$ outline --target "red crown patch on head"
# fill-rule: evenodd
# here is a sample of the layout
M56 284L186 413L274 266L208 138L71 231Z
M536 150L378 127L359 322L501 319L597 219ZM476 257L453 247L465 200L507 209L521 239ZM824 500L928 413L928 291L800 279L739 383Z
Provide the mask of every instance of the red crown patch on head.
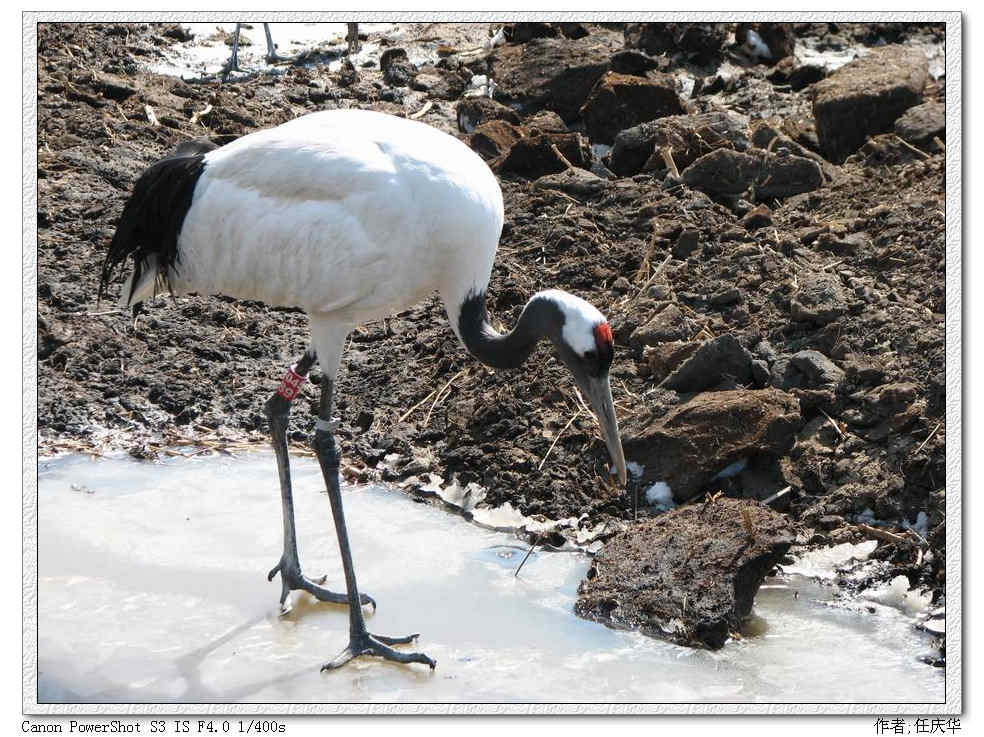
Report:
M610 348L613 344L613 337L611 329L607 322L603 322L594 327L594 336L596 344L599 349Z

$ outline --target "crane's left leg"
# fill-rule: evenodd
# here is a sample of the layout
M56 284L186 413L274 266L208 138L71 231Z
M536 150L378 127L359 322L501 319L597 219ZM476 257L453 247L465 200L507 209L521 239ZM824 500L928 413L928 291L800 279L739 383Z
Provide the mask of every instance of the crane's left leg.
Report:
M372 655L396 662L407 663L415 662L429 665L432 670L437 662L423 653L407 653L392 649L389 645L410 643L416 640L417 634L401 637L392 637L370 634L367 630L360 604L360 600L343 511L339 480L339 469L340 455L333 436L331 420L333 381L328 374L329 369L323 361L322 392L316 429L313 444L322 469L329 497L342 559L348 594L350 618L350 643L336 658L322 666L322 670L337 669L359 655Z
M286 436L291 401L289 392L283 389L296 391L316 359L314 348L310 348L290 371L297 379L288 386L286 382L265 404L265 409L270 425L273 446L277 459L283 509L284 549L280 562L269 572L268 580L272 580L276 574L280 573L282 582L281 615L290 612L288 597L292 590L305 590L321 601L340 604L348 604L348 596L322 588L327 577L312 580L302 574L299 560L296 537L289 460ZM364 593L360 598L361 604L370 604L375 611L375 601Z

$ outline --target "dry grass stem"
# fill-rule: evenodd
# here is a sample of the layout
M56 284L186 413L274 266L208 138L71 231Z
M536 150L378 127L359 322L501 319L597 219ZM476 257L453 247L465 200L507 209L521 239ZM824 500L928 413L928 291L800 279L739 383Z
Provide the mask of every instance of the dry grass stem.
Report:
M429 399L435 394L437 390L433 390L426 396L416 404L406 411L403 415L399 417L398 422L402 423L415 410L425 403Z
M453 382L463 374L465 370L463 368L445 384L438 393L433 402L423 422L423 426L427 425L434 409L445 395L446 390L449 390Z
M660 153L668 169L673 175L674 177L679 178L680 174L672 155L671 147L665 146L660 149Z
M916 450L914 454L918 454L932 438L941 427L943 423L938 423L936 427L927 437L920 445Z
M575 413L557 435L538 465L537 469L541 470L543 466L553 449L564 433L581 413L582 409L579 407Z
M821 414L823 414L828 421L838 434L841 439L845 439L846 436L839 426L837 422L830 417L824 410L820 409Z
M427 101L419 111L410 115L409 118L415 120L421 117L429 111L433 106L433 101Z

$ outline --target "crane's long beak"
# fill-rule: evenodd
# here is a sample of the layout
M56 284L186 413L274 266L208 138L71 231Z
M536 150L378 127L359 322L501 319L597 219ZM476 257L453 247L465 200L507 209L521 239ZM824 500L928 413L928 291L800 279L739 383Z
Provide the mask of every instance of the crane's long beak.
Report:
M611 391L609 378L607 373L601 377L585 377L581 388L585 391L589 402L600 423L602 434L618 476L619 484L625 486L627 478L626 463L620 437Z

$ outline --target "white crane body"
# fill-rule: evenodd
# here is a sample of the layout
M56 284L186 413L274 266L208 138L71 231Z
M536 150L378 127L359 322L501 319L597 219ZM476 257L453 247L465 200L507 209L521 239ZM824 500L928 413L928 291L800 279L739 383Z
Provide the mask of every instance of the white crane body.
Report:
M467 145L423 123L369 111L347 110L315 113L271 129L250 134L204 155L204 166L178 238L178 257L168 277L174 294L195 292L258 300L272 306L297 306L315 318L331 315L333 319L351 325L384 317L412 306L436 290L445 298L452 327L457 331L457 319L450 313L470 291L485 292L503 223L502 193L489 167ZM124 300L130 304L151 297L155 288L152 269L148 271L131 297L124 291Z

